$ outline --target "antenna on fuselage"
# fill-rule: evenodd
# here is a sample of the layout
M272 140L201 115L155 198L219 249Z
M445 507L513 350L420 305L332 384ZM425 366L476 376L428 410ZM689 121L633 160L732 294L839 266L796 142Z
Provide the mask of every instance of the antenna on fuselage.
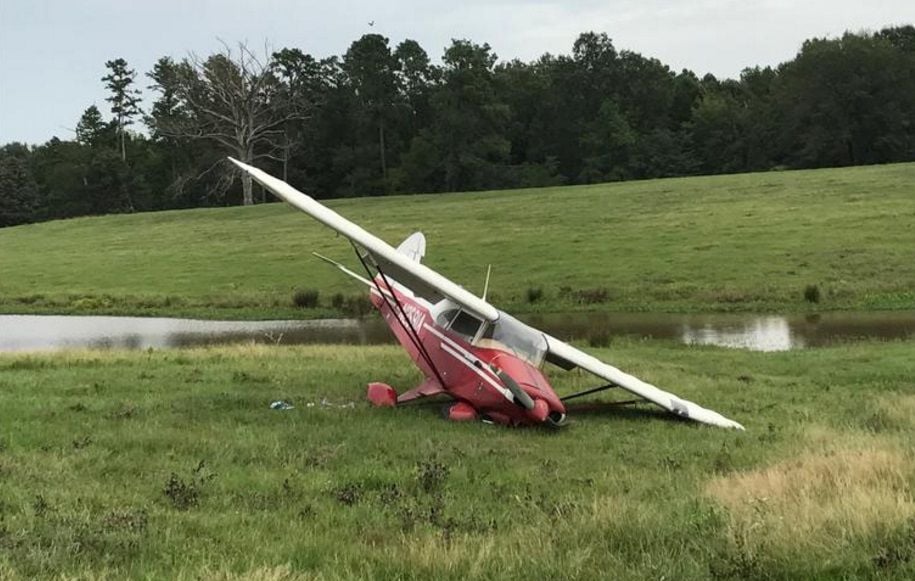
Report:
M485 279L483 293L481 298L485 301L487 295L490 278L491 270L491 263L487 267L487 271Z

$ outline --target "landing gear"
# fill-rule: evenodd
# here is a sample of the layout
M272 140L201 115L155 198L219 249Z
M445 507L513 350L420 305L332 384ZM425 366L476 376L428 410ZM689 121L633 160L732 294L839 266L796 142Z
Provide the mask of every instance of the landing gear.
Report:
M367 398L371 403L377 407L394 407L397 402L397 393L392 387L386 384L378 382L373 382L368 385L367 392Z
M546 418L544 424L554 429L558 429L563 427L566 423L566 414L564 413L553 411L548 414Z
M478 419L478 413L473 407L466 403L462 402L454 402L443 407L443 414L445 418L454 421L464 422L465 421L472 421Z

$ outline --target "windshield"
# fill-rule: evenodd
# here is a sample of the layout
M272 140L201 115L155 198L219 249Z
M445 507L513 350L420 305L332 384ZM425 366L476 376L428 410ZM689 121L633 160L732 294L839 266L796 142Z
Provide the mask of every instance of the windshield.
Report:
M538 367L542 364L548 348L547 342L542 333L532 328L501 311L500 316L496 322L488 326L481 338L476 344L481 347L499 349L512 353L517 356Z

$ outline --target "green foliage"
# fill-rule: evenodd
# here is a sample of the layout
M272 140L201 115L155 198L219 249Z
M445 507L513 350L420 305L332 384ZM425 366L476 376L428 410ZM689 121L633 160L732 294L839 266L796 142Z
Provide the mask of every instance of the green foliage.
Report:
M343 55L319 59L290 46L262 59L243 44L199 59L160 58L149 73L155 98L145 119L150 138L126 130L140 116L134 73L123 59L108 60L105 81L113 118L107 121L93 105L78 120L76 142L54 140L26 152L27 163L45 203L33 209L28 221L97 213L225 205L266 201L246 177L237 185L237 173L224 161L227 154L263 167L317 198L550 186L675 176L915 161L915 27L909 25L804 42L796 58L775 68L747 67L737 79L699 78L689 70L674 72L656 59L617 48L605 33L585 32L576 39L569 55L545 55L532 62L499 62L488 44L454 39L437 66L417 41L406 39L392 48L387 37L369 33L354 41ZM118 150L122 168L114 164L105 150Z
M812 284L814 285L807 285L804 289L803 295L805 300L810 303L819 303L821 298L821 293L820 289L818 285Z
M526 299L528 303L534 303L539 301L543 296L543 292L542 288L538 287L528 287L526 294Z
M187 479L183 479L177 474L172 472L166 482L162 491L173 507L179 510L187 510L198 506L203 488L208 482L214 479L216 475L208 470L204 461L200 461Z
M140 100L140 90L133 87L136 74L134 70L128 68L127 63L122 57L105 63L110 73L102 78L111 94L105 99L111 103L111 111L114 116L114 122L120 142L121 160L126 162L126 138L127 126L134 124L134 118L142 113L139 106Z
M412 169L425 178L412 183L436 191L480 190L499 183L501 167L508 162L510 144L503 134L510 114L509 109L499 98L493 69L497 58L488 44L478 45L465 40L454 40L443 56L442 83L433 94L431 101L433 121L431 127L424 130L412 141L407 168Z
M915 93L915 54L901 51L884 36L846 34L839 39L815 39L806 41L796 59L782 67L776 98L785 115L786 122L783 127L789 136L784 136L798 166L809 167L849 165L895 161L910 159L915 147L915 101L909 97Z
M96 106L94 104L85 110L76 127L76 141L81 144L91 147L95 146L100 147L104 147L110 145L112 136L110 124L105 123L100 112Z
M29 153L27 147L16 144L11 144L0 148L0 228L29 222L33 221L40 206L40 197L37 185L33 177L31 169L28 165L28 159Z
M307 308L312 309L318 307L319 298L320 294L318 290L314 289L297 289L293 294L292 301L293 305L299 308Z

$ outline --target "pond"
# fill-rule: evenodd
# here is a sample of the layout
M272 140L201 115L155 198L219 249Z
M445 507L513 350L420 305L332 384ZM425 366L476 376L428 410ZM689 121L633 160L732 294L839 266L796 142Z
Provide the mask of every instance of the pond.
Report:
M604 313L571 313L522 316L524 321L564 340L582 340L594 346L608 345L617 336L671 339L690 344L704 344L764 351L776 351L821 346L839 342L866 339L909 339L915 337L915 311L902 312L838 313L798 315L707 314L703 315ZM393 336L380 318L295 321L213 321L165 318L86 316L0 315L0 351L15 351L72 348L124 348L135 349L194 346L248 342L271 344L372 344L393 343Z

